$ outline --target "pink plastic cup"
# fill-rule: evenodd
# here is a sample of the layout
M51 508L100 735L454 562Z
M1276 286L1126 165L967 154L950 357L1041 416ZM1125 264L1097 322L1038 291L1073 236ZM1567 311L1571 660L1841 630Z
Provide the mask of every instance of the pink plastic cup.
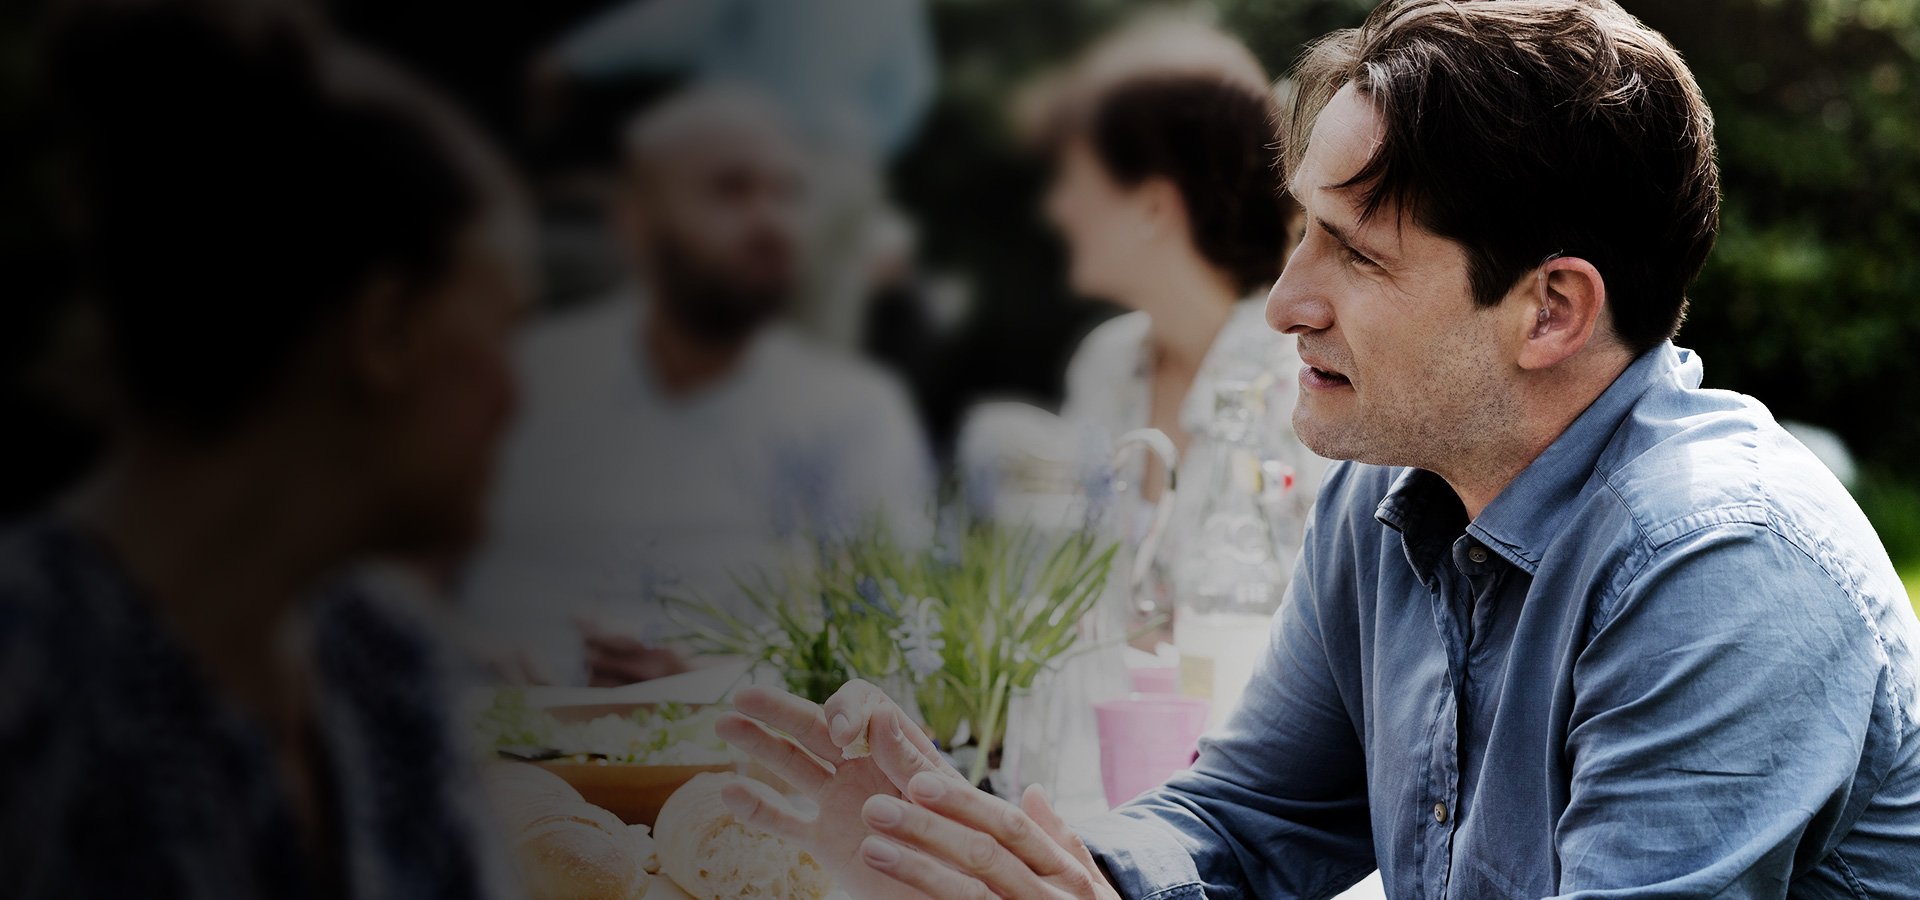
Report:
M1188 767L1193 761L1197 742L1205 728L1209 709L1208 701L1174 695L1144 694L1095 704L1104 793L1110 806L1117 806L1165 782L1170 775Z
M1175 666L1145 666L1128 669L1133 692L1145 694L1178 694L1179 669Z

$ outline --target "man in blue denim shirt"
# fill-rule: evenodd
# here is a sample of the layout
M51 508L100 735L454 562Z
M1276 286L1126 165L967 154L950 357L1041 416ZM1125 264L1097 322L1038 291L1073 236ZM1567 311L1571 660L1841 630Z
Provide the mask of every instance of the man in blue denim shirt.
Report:
M1380 866L1391 897L1717 896L1902 897L1920 896L1920 723L1915 723L1914 615L1868 524L1829 473L1748 398L1698 388L1702 366L1687 352L1665 344L1643 355L1471 522L1448 484L1423 470L1341 465L1328 478L1292 597L1275 622L1273 649L1231 721L1209 741L1197 767L1083 831L1123 896L1327 896Z
M1285 163L1309 229L1269 299L1269 323L1297 336L1305 363L1294 428L1311 449L1344 462L1329 474L1268 654L1230 720L1206 740L1194 768L1107 816L1067 829L1037 792L1015 807L962 787L877 690L855 683L823 707L751 692L721 730L820 800L820 829L747 787L729 791L728 803L750 820L804 839L858 892L891 897L896 886L944 897L1329 897L1378 868L1392 897L1920 897L1920 625L1872 528L1838 482L1753 399L1701 388L1701 361L1670 343L1718 225L1711 117L1682 61L1663 39L1605 0L1411 1L1382 5L1361 29L1333 34L1307 53ZM772 726L833 764L811 763L753 722ZM871 764L837 752L864 735L874 747Z

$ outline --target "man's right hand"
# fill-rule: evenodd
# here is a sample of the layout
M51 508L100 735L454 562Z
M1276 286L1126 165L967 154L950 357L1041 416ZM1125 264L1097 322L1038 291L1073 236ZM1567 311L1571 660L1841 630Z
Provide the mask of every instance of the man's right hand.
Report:
M843 686L824 707L783 691L747 687L735 696L736 711L723 716L716 725L717 735L761 763L816 804L819 812L811 818L798 813L770 787L747 779L725 788L721 799L740 820L787 839L807 849L843 889L855 898L920 898L926 895L868 866L861 855L861 846L871 833L861 814L869 799L878 796L900 799L913 776L927 771L959 779L922 730L892 701L869 682L855 681ZM845 749L866 739L872 755L847 760Z
M849 894L856 898L1043 897L1113 900L1117 896L1080 840L1053 811L1040 789L1030 788L1019 808L974 788L948 764L922 730L895 703L870 683L854 680L821 707L788 693L750 688L736 696L736 709L716 725L721 737L745 751L815 801L820 811L811 819L798 814L765 785L746 781L725 788L721 800L742 820L805 846ZM872 755L847 760L845 749L865 743Z

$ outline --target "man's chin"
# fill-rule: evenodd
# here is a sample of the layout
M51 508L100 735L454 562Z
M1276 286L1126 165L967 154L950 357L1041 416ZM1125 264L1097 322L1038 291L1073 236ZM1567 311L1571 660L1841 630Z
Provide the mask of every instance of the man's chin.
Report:
M1296 409L1292 424L1296 436L1302 444L1317 456L1330 460L1368 462L1365 444L1351 422L1331 421L1330 417L1315 415L1307 411L1303 405Z

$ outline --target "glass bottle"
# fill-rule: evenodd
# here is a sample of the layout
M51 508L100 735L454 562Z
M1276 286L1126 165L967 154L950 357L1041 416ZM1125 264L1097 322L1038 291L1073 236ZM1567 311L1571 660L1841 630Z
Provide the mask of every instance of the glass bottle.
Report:
M1254 381L1224 378L1214 384L1214 414L1203 437L1207 446L1199 449L1209 461L1202 484L1183 483L1200 489L1196 534L1182 544L1176 579L1174 641L1180 656L1181 693L1211 701L1210 723L1217 724L1234 707L1252 675L1255 664L1267 650L1269 626L1289 583L1295 546L1282 546L1269 512L1267 479L1274 470L1262 456L1260 391Z

